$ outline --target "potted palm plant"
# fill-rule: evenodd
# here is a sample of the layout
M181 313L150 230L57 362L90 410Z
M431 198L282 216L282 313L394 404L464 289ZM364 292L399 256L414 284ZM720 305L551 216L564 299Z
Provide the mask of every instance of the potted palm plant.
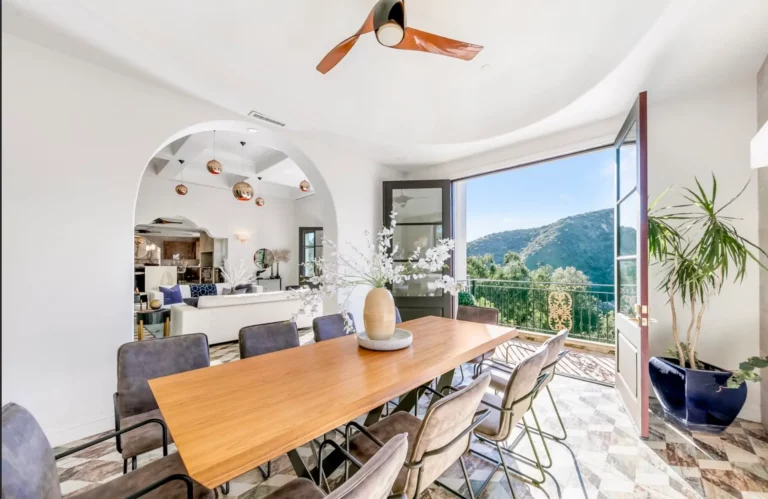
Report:
M713 174L711 191L707 192L696 178L696 189L684 189L683 196L687 202L681 205L656 208L661 197L651 204L648 218L649 254L661 270L662 280L660 287L669 297L674 348L668 350L666 356L651 358L649 371L651 383L666 415L691 430L720 433L731 424L743 406L748 392L744 380L760 381L754 369L768 365L763 358L752 357L740 365L735 373L699 359L697 352L704 317L710 303L720 292L724 283L728 281L740 283L746 274L748 262L752 260L765 270L759 261L759 254L766 252L739 234L732 223L735 218L724 215L724 210L744 192L746 185L737 195L720 207L717 203L717 182ZM678 313L688 311L689 317L683 336L678 326ZM676 300L679 296L683 309L679 310Z

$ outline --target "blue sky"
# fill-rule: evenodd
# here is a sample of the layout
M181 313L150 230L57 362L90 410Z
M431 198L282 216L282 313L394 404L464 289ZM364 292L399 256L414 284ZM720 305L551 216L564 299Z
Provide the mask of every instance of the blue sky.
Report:
M467 180L467 240L471 241L488 234L508 230L542 226L571 215L612 207L614 183L614 156L613 147L597 151Z

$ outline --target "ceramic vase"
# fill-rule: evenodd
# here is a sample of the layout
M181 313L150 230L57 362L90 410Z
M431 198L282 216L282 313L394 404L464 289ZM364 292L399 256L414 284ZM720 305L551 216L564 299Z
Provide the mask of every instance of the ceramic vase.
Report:
M388 340L393 336L395 328L395 305L392 295L388 289L384 288L375 288L370 290L366 296L363 313L364 324L366 335L373 340Z
M665 415L691 431L714 433L723 433L735 419L744 405L747 397L747 383L743 383L736 389L725 388L732 372L704 362L704 369L681 368L677 359L661 357L651 357L649 365L649 375L652 387L663 408Z

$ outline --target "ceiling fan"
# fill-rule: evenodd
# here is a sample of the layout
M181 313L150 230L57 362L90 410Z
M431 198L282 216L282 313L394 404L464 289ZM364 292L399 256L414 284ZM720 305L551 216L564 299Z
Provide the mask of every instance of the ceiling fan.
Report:
M164 224L162 225L171 224L181 224L184 222L163 218L158 218L153 220L151 223L154 224Z
M425 199L425 197L414 197L408 196L404 194L403 190L401 190L401 195L393 198L393 204L398 204L402 208L404 208L408 202L409 201L413 199Z
M355 34L341 42L329 52L317 66L318 71L325 74L336 66L347 54L355 44L361 35L374 32L378 42L386 47L404 50L420 51L467 60L473 59L483 48L482 46L459 41L419 30L406 25L406 17L405 0L378 0L362 26Z

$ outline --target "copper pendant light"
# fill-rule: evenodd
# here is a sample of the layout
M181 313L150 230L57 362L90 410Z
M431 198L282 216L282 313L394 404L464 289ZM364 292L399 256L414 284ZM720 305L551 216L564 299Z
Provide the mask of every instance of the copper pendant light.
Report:
M257 207L261 207L265 205L265 201L264 198L259 195L256 199L255 203ZM262 177L257 177L257 178L259 182L258 187L259 185L259 193L260 191L260 184Z
M311 187L309 182L306 180L302 180L299 185L299 189L303 192L309 192L310 188Z
M175 192L179 195L181 196L185 196L188 192L188 188L183 184L183 167L184 161L183 159L179 159L180 167L180 175L181 181L182 183L178 184L175 188Z
M207 162L207 167L208 171L212 174L217 175L221 173L223 168L220 162L215 159L216 155L216 132L214 129L213 133L214 149L214 158Z
M254 192L252 186L246 182L237 182L233 187L232 191L235 198L240 201L250 201L253 197ZM241 153L241 165L244 170L244 157ZM243 148L240 152L244 152L244 146L247 144L243 141L239 142Z

